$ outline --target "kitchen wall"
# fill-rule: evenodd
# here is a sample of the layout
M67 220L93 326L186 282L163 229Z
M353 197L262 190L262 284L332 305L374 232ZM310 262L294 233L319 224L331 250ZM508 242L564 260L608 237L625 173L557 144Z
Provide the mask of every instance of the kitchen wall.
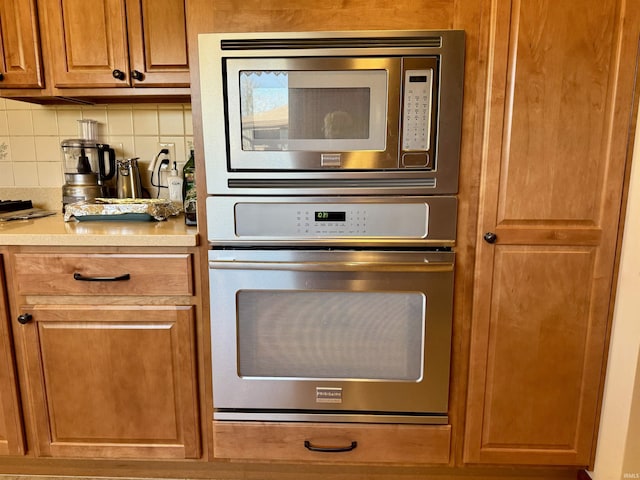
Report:
M116 151L117 158L139 157L144 176L143 183L148 184L147 166L158 153L158 142L175 143L177 161L182 164L186 161L192 142L191 106L187 104L114 104L94 106L44 106L0 98L0 187L38 187L59 189L63 183L63 154L60 146L61 140L79 137L77 119L92 119L98 121L98 140L111 145Z
M640 118L639 115L637 126L632 170L631 174L628 200L612 332L595 466L592 476L597 480L611 480L640 479L640 397L640 323L637 318L640 307L640 297L637 292L640 281L640 251L637 247L640 243Z

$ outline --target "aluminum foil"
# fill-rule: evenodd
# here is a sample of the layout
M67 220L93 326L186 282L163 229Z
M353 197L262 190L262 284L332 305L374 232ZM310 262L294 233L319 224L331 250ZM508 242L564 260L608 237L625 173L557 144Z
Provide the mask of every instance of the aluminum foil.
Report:
M65 206L64 221L79 220L126 220L143 215L148 215L152 219L159 221L165 220L171 216L178 215L182 210L180 205L166 199L123 199L97 198L91 201L84 201L68 204Z

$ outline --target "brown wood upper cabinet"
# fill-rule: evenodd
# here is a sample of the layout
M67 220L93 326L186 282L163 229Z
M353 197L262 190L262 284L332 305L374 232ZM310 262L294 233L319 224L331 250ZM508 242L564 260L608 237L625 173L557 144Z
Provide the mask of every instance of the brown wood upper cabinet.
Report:
M54 88L62 88L189 87L189 78L185 4L184 0L98 0L90 2L83 0L42 0L40 4L43 25L48 35L49 51Z
M39 34L36 11L35 0L1 0L0 5L0 89L15 88L40 88L44 87L41 63L41 58Z

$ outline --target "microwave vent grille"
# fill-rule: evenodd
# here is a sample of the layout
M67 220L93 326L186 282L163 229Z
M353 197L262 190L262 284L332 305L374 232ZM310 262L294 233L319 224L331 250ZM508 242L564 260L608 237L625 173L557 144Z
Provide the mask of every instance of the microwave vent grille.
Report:
M442 48L442 36L432 36L428 37L371 37L337 38L274 38L252 39L221 39L221 50L277 50L300 49L316 49L320 48L327 49L354 48Z
M338 188L392 188L396 187L409 188L436 188L436 178L418 178L406 179L390 178L388 179L229 179L228 184L229 188L276 188L293 189L300 188L315 189Z

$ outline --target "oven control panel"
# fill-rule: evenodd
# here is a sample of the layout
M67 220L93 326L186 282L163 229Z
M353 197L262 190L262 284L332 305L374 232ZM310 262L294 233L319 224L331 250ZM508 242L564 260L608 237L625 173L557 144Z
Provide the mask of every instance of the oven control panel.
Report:
M206 199L206 208L208 240L212 246L238 246L281 245L357 246L455 246L457 216L457 199L453 196L430 196L398 197L364 196L338 197L334 196L314 197L254 196L211 196Z
M295 203L241 202L235 205L235 223L236 235L240 237L253 236L280 238L368 237L411 238L426 238L429 230L429 205L424 203Z

